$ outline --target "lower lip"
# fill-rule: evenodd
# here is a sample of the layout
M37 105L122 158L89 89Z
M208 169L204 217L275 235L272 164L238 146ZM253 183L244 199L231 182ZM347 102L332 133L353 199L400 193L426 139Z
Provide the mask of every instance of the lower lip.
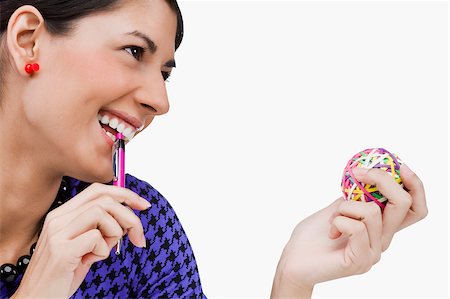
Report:
M102 127L100 125L100 129L101 133L108 144L111 147L111 149L114 144L113 140L107 135L106 134L106 133Z

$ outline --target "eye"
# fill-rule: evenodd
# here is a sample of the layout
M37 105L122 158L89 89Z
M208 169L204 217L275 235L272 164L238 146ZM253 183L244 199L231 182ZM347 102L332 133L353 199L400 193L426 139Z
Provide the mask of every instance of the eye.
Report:
M167 81L169 78L171 74L172 73L168 72L162 71L161 73L164 80L165 81Z
M143 54L144 56L145 49L141 47L137 46L128 46L123 49L126 51L131 55L138 61L142 60Z

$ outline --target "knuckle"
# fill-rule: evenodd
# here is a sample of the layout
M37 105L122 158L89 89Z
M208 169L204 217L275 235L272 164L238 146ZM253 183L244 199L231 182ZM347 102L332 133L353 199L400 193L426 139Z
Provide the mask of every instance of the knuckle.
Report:
M368 212L368 216L373 218L380 217L381 215L381 210L379 206L375 203L373 202L369 202L368 205L368 209L367 207Z
M104 260L105 259L109 257L109 253L105 248L101 254L101 256Z
M356 265L355 263L354 268L353 270L354 274L363 274L367 272L371 269L372 265L368 260L369 259L363 259L365 260L360 260Z
M133 214L132 218L132 222L135 227L142 227L142 223L140 218L137 215Z
M381 259L381 252L379 251L377 251L373 253L372 256L372 264L374 264L378 263Z
M103 238L102 234L99 229L94 229L92 233L93 234L93 238L98 241L99 240L103 240Z
M377 254L374 260L374 264L378 263L379 261L380 263L381 257L381 253L380 253L378 254Z
M361 271L362 271L361 274L366 273L371 269L373 265L371 264L373 263L366 263L362 266Z
M384 236L382 238L382 252L383 252L388 249L392 240L392 237L388 237Z
M115 230L114 233L114 238L115 238L119 239L125 235L126 231L119 225L117 225L114 230Z
M45 218L45 222L49 222L55 218L56 216L55 210L53 210L48 213L47 214Z
M105 185L98 182L95 182L91 184L88 188L92 190L93 191L97 191L97 192L105 188Z
M358 235L359 235L363 234L366 230L366 228L365 224L361 222L356 222L358 223L355 223L354 233Z
M43 231L45 228L45 231L48 233L46 234L53 235L57 230L57 219L54 213L51 215L47 215L44 221Z
M423 219L428 215L428 210L426 206L425 208L417 212L416 213L418 220L422 220Z
M102 201L106 203L109 207L110 206L114 204L118 202L115 200L110 196L104 196L103 198L102 196Z
M119 238L122 236L124 229L117 221L115 221L111 228L111 235L108 235L108 237Z
M395 199L395 203L399 208L404 209L409 209L412 205L413 199L412 201L412 196L408 193L407 192L403 192L403 193L398 195Z
M405 192L405 195L400 203L403 207L408 208L412 206L412 201L413 203L412 196L410 194Z
M343 273L350 273L354 272L353 268L355 267L354 263L351 261L344 259L342 259L340 264L340 268Z
M106 212L105 211L99 204L94 204L89 211L91 213L97 218L100 218L104 216Z
M365 273L365 272L362 266L359 266L355 268L354 273L358 275L361 274Z
M373 168L369 169L368 173L371 173L374 177L378 177L380 179L392 179L391 175L387 172L381 169L376 168Z
M425 207L423 210L421 217L422 215L422 219L428 216L429 210L428 212L428 208Z

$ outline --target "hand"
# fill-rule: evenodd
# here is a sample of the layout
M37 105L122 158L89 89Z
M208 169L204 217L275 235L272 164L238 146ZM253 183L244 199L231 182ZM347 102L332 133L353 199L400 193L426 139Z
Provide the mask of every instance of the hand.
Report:
M284 250L278 266L273 288L272 297L310 297L315 284L321 282L338 278L367 272L380 258L382 252L387 249L395 233L400 230L422 219L427 215L427 211L424 188L419 178L403 164L400 170L401 178L405 187L410 191L405 191L389 174L382 170L376 169L355 169L354 173L359 181L377 186L378 190L387 198L388 202L383 213L376 203L349 201L340 198L329 206L310 216L298 224ZM294 294L307 294L302 296Z
M133 209L144 210L150 206L149 202L130 190L123 188L95 183L66 203L50 212L47 216L33 256L20 285L13 298L68 298L76 291L84 279L93 263L107 258L119 239L128 232L130 241L138 247L145 247L144 231L140 219L127 207L120 203L124 203Z

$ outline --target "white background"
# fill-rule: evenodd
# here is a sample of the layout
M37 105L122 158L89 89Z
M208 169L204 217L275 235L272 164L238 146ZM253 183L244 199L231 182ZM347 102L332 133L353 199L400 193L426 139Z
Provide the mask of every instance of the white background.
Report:
M128 172L148 181L169 199L179 216L194 248L205 293L211 298L240 297L269 298L276 263L294 226L305 217L322 208L340 196L340 179L345 163L359 150L371 147L383 147L398 154L422 179L426 187L429 215L425 220L398 233L389 249L369 273L320 284L314 289L314 297L378 297L448 297L448 135L448 2L297 2L189 1L180 3L185 21L185 38L176 56L177 67L168 85L172 111L160 117L128 146Z

